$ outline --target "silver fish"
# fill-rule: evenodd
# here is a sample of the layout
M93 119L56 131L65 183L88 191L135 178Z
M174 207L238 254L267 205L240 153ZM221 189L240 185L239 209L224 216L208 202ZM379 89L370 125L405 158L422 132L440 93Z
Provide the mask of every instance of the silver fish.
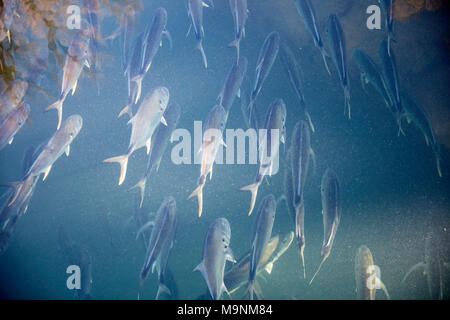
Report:
M310 0L295 0L294 2L298 13L307 30L308 30L313 38L315 46L319 49L323 59L327 72L331 75L329 68L327 64L326 57L328 56L325 50L324 46L319 29L318 24L319 24L316 18L315 11L313 6Z
M64 121L60 129L56 131L44 147L20 182L15 183L15 195L8 205L11 206L16 200L21 192L21 189L30 182L29 179L33 179L43 173L44 173L43 182L46 179L55 161L64 153L68 156L70 152L70 146L82 128L83 120L81 116L77 115L72 115Z
M122 52L122 69L125 75L126 74L129 66L130 58L130 52L131 40L135 24L135 17L136 12L131 5L126 5L124 9L122 21L122 48L121 46Z
M246 21L248 17L247 0L229 0L230 7L233 17L235 28L235 39L228 46L235 46L237 50L237 60L239 60L240 54L239 55L240 49L240 42L245 35L245 27Z
M121 111L118 116L119 119L123 114L127 113L131 119L133 115L132 112L132 105L137 103L140 98L142 90L142 81L144 77L145 73L142 73L141 65L142 63L142 47L144 36L143 32L138 35L133 44L128 66L125 72L127 77L128 91L128 97L127 104Z
M304 201L303 196L304 188L309 166L309 159L312 158L314 162L315 156L310 144L310 135L309 128L306 122L302 121L298 121L294 128L291 141L291 165L292 171L293 201L293 205L295 209L295 226L297 242L300 250L304 274L304 278L306 278L306 273L304 259L305 238L304 229Z
M257 61L257 64L255 72L255 80L253 89L251 93L250 100L248 108L250 114L249 119L251 119L252 114L253 110L253 106L262 88L263 84L271 70L272 67L278 54L280 42L280 36L278 32L274 31L269 33L264 42L262 47L261 47Z
M376 291L378 286L384 291L388 299L390 299L389 294L384 284L378 276L373 272L375 272L374 268L375 266L372 254L368 247L362 244L358 249L355 258L355 273L356 289L357 299L362 300L375 300ZM373 283L369 283L370 280Z
M168 125L163 115L168 104L169 100L169 90L165 87L155 87L150 91L142 102L137 112L127 123L132 125L132 130L127 154L106 159L102 162L111 163L116 162L120 164L120 170L119 185L121 185L125 179L127 170L128 160L131 154L135 151L145 146L147 149L147 155L150 151L152 135L159 123L161 122L165 125Z
M424 274L426 277L430 298L434 300L442 300L444 291L443 280L443 268L448 267L448 263L445 263L443 259L444 258L443 245L438 235L433 232L428 232L425 239L425 250L424 261L416 264L407 272L402 281L404 283L411 273L422 268L424 269Z
M303 93L301 71L300 66L297 61L294 54L290 48L286 43L282 43L281 47L280 56L281 61L285 71L289 78L291 85L295 92L299 100L301 110L304 112L313 133L315 129L311 119L311 117L307 109Z
M204 66L206 69L208 65L207 60L204 50L203 46L203 42L205 35L203 24L203 6L209 7L208 6L205 1L201 0L188 0L188 15L191 20L191 24L189 28L188 35L192 26L197 40L196 50L197 49L200 51L202 56Z
M13 110L1 121L0 126L0 151L7 145L12 143L15 136L25 123L29 116L30 112L30 106L26 103L22 102L18 107Z
M242 57L237 60L233 64L230 69L225 80L218 98L220 105L222 105L227 113L227 118L229 113L236 96L240 96L240 89L245 76L247 70L248 62L246 57Z
M176 200L170 196L165 198L157 212L156 217L149 241L148 240L147 250L143 266L140 273L140 284L138 298L139 300L141 297L141 292L143 285L149 274L151 269L153 273L155 268L163 272L165 265L167 262L168 255L165 257L165 250L172 246L173 239L172 234L176 225ZM163 269L160 263L162 254L164 257L164 267ZM158 296L160 290L158 288ZM166 288L162 290L166 291Z
M142 57L141 70L146 73L149 70L154 58L162 44L162 37L165 36L171 41L170 33L166 30L167 18L167 11L163 8L159 7L156 11L152 21L146 27L144 33L144 37L142 45Z
M62 112L63 104L69 92L75 93L78 81L84 66L87 63L89 54L89 45L90 39L88 35L89 31L85 30L80 30L73 38L69 46L65 61L63 72L63 77L60 98L54 103L45 109L48 111L56 108L58 116L57 130L60 128L62 120Z
M270 239L275 218L277 201L271 193L262 200L256 218L255 222L251 248L251 254L248 284L248 289L251 301L253 299L254 291L260 291L256 282L256 275L258 266L262 259Z
M361 83L364 90L366 84L370 83L382 97L387 107L391 110L391 102L388 94L386 90L386 84L384 83L384 79L378 67L372 59L365 53L362 50L355 48L352 54L353 59L359 68L360 72Z
M421 106L419 106L413 98L406 93L402 93L402 99L404 110L402 117L406 117L408 123L412 122L423 134L425 138L426 144L432 148L436 161L437 170L439 177L442 177L441 165L440 164L442 160L441 155L439 143L437 142L433 128L430 120L426 113Z
M162 123L158 124L152 137L153 143L151 148L146 171L144 175L135 186L130 189L139 188L140 190L141 198L139 207L142 207L145 191L146 186L146 182L152 171L154 170L158 171L164 153L166 149L172 133L178 125L179 118L181 114L181 107L175 102L171 102L166 109L163 115L167 123L167 126Z
M405 135L403 131L401 126L401 122L403 110L397 69L396 60L393 50L391 50L389 55L387 41L383 40L380 44L379 49L379 57L380 59L384 82L386 86L386 90L390 99L393 114L395 116L398 128L398 135L402 134Z
M199 211L198 216L201 217L203 208L203 195L202 191L206 183L207 174L212 180L212 172L214 163L220 146L225 144L223 140L223 131L225 127L226 117L226 110L220 105L216 105L209 113L203 126L203 142L200 151L202 154L201 159L200 176L198 180L198 187L189 195L188 200L196 196L198 200L198 205Z
M265 133L259 143L259 168L253 184L251 184L240 189L242 191L251 191L251 201L248 215L251 215L255 205L259 187L263 180L264 176L268 175L272 175L273 166L275 158L279 156L278 141L272 141L272 136L277 130L279 135L274 135L279 138L282 143L285 143L286 131L285 125L286 119L286 107L284 101L281 99L277 99L271 103L267 112L264 130L266 129ZM276 149L272 150L273 146Z
M201 262L193 271L200 271L207 284L212 299L217 300L221 298L223 292L226 291L229 295L229 293L224 283L224 272L226 261L236 262L232 251L230 247L231 231L228 220L224 218L217 218L210 226L206 235L203 246L203 258Z
M326 34L328 40L328 44L331 55L339 75L340 83L344 91L345 106L344 111L344 115L348 108L348 113L349 119L351 119L350 100L350 93L348 73L347 69L346 48L346 42L344 33L341 25L339 20L336 15L332 14L328 17L327 23Z
M271 274L274 265L290 246L294 238L294 232L288 232L290 233L275 236L271 238L267 245L262 258L258 266L257 273L258 277L264 270L269 274ZM225 285L229 290L230 294L232 294L247 283L250 268L251 252L248 252L228 271L224 274L224 281ZM261 292L256 294L260 296Z
M329 256L340 221L342 211L341 200L341 193L338 179L334 171L328 168L325 172L322 178L321 189L323 222L324 228L324 236L321 253L322 258L319 267L309 283L310 285L320 270L323 264Z

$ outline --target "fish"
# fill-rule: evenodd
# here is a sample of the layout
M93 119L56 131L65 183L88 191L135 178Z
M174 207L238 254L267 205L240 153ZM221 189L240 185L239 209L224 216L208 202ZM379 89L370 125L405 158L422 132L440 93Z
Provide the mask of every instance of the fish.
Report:
M127 123L132 125L132 130L128 150L126 154L119 156L106 159L102 162L109 163L120 163L120 175L118 185L121 185L125 179L126 175L129 156L135 151L145 146L147 149L147 154L150 152L152 136L157 126L160 122L166 125L168 125L163 115L167 107L169 100L169 90L165 87L155 87L149 92L141 103L137 112Z
M142 55L141 72L148 72L153 61L153 60L162 44L162 37L165 36L169 39L170 43L172 43L170 33L166 30L167 18L167 10L161 7L156 10L151 23L147 24L146 28L144 32L144 36L142 46Z
M122 39L121 43L122 43L121 49L122 65L122 70L126 76L129 65L130 59L130 52L131 40L136 21L135 20L135 16L136 12L131 5L126 5L123 11L122 24ZM141 44L142 46L142 41Z
M239 60L234 61L231 67L223 84L222 89L218 97L219 103L224 108L227 113L227 118L231 108L236 97L236 96L240 96L240 89L246 73L247 71L248 62L247 58L243 56L238 59Z
M7 145L12 143L15 136L23 126L28 118L30 114L30 108L29 104L22 102L17 108L11 111L11 113L6 116L0 124L0 151Z
M251 119L253 111L253 107L258 96L262 88L264 82L269 74L278 54L280 43L280 36L277 31L273 31L268 34L260 50L259 55L257 60L257 64L255 72L255 77L254 86L250 96L249 107L248 105L249 115L249 119Z
M78 81L83 69L83 67L88 60L89 52L89 43L90 39L88 36L88 31L84 30L80 30L74 37L71 42L68 49L63 70L63 77L60 96L58 100L46 108L46 112L53 109L57 110L58 118L57 129L60 128L62 120L62 112L63 104L69 92L75 93Z
M315 156L310 144L310 131L308 124L301 120L295 125L291 140L291 154L292 184L293 197L292 198L295 211L295 222L296 237L300 252L304 273L304 279L306 275L304 259L305 237L304 230L304 204L303 193L309 166L310 157L315 162Z
M390 99L390 105L398 126L398 135L402 134L405 135L402 129L401 123L403 110L403 106L401 98L401 94L399 82L395 55L392 49L389 55L388 50L387 41L383 40L380 44L379 49L379 58L381 62L382 73L387 92Z
M138 297L140 300L143 284L148 277L151 269L152 273L156 267L159 273L163 271L167 263L168 253L164 253L165 250L171 250L165 247L168 246L172 247L173 238L172 234L176 225L176 201L172 196L168 196L163 201L158 210L152 231L148 242L147 249L143 265L140 274L140 283ZM167 292L169 288L162 288L163 284L161 281L159 285L157 297L159 296L159 292L162 290ZM163 256L167 254L163 259L164 265L161 265L161 256Z
M294 54L290 48L286 43L282 43L280 53L280 58L285 71L290 81L291 86L294 90L298 98L300 105L301 110L303 111L308 122L313 133L315 130L310 114L307 109L303 92L303 87L302 82L301 71L300 66L296 59Z
M198 152L201 152L201 158L200 175L197 184L197 188L189 195L188 200L196 196L198 201L198 216L201 217L203 209L203 189L206 183L207 174L212 180L212 172L214 163L220 146L225 144L223 140L223 130L225 129L226 115L225 109L220 105L216 105L211 110L207 116L203 126L203 140L201 148Z
M259 187L266 175L272 175L273 166L273 162L279 155L278 141L272 141L273 134L277 132L279 133L274 135L279 138L282 143L285 143L286 131L285 123L286 121L286 105L282 99L276 99L270 105L266 115L266 119L264 129L266 129L259 141L259 168L253 183L240 189L242 191L251 191L251 201L248 215L251 215L255 205Z
M27 172L24 176L21 181L11 183L14 189L14 195L8 205L11 206L16 200L20 194L23 187L30 183L30 179L40 176L42 173L44 174L43 181L46 179L55 161L64 153L69 157L70 150L70 146L81 130L84 121L80 115L72 115L65 120L60 128L52 136L34 161Z
M118 116L119 119L123 114L128 114L131 119L133 117L132 110L132 105L137 103L140 98L142 90L142 82L144 74L141 71L142 47L143 40L144 34L142 33L137 36L137 37L133 43L131 55L129 60L129 64L125 73L127 77L128 91L128 95L127 104L121 111Z
M208 6L205 1L201 0L188 0L188 15L191 20L191 24L189 28L188 35L192 26L197 40L196 50L197 48L201 53L205 69L207 69L208 65L206 56L204 50L203 46L203 42L205 35L203 24L203 6L209 7Z
M321 185L322 211L324 230L324 236L321 253L322 258L319 267L310 281L309 286L311 284L320 270L323 264L327 259L329 257L340 221L342 212L341 198L341 194L339 181L335 173L332 169L328 168L323 175Z
M323 41L321 35L318 24L319 24L316 17L315 10L310 0L295 0L294 2L298 13L300 17L306 28L309 32L313 38L315 46L319 49L323 59L327 72L331 75L327 62L326 58L328 55L324 47Z
M402 96L402 100L404 109L402 117L405 117L410 124L411 122L423 133L427 146L431 146L433 152L435 157L437 170L439 177L442 177L441 162L442 161L439 142L437 142L433 127L429 118L427 114L423 109L410 95L403 91Z
M227 46L235 46L237 51L237 60L239 60L240 54L240 42L245 35L245 26L248 15L247 0L229 0L229 3L232 14L235 27L235 39Z
M162 123L158 124L152 137L153 143L151 148L146 171L144 175L135 186L130 189L139 188L141 197L139 208L142 208L146 186L146 182L152 171L158 171L163 156L173 132L177 126L181 113L181 106L175 102L170 102L163 115L167 123L167 126Z
M380 94L389 110L392 110L390 98L388 94L386 89L386 85L383 77L379 68L376 64L371 57L361 50L357 48L354 48L352 54L353 60L357 65L360 71L361 86L365 89L365 85L370 83L376 90Z
M27 92L29 86L27 81L16 79L9 84L5 91L0 94L0 116L5 117L13 111L16 107L20 105Z
M213 300L217 300L220 299L224 291L230 294L224 283L224 272L226 261L236 262L232 251L230 247L231 233L230 224L226 218L216 218L209 227L203 245L203 257L201 262L195 267L194 271L200 271L207 285L210 294Z
M247 292L249 292L250 298L252 301L255 290L259 299L263 298L257 293L261 291L256 281L257 268L261 261L270 239L275 218L277 202L273 194L270 194L264 197L260 205L255 219L253 236L252 237L251 254Z
M444 258L443 246L440 239L436 233L431 231L426 234L425 241L425 249L424 260L411 267L402 280L403 284L412 273L423 268L424 270L423 274L426 276L427 284L430 298L434 300L442 300L444 295L443 274L443 268L446 267L448 268L448 264L444 262L443 258Z
M179 298L178 290L178 286L175 280L173 273L169 267L167 267L164 273L163 284L170 290L167 292L161 292L159 296L156 300L178 300Z
M346 113L346 109L348 109L348 116L351 120L350 95L349 80L347 68L346 47L346 41L344 33L340 22L337 16L332 13L328 18L327 23L326 34L328 42L328 46L331 53L332 60L333 60L339 76L341 86L344 92L344 97L345 103L344 114Z
M283 184L283 195L279 198L279 202L283 200L285 201L288 211L288 213L291 218L295 226L296 224L296 210L294 206L294 186L292 170L292 162L291 160L292 156L292 152L291 147L287 153L285 161L285 166Z
M384 11L386 17L385 21L385 25L387 32L387 47L388 53L390 56L391 52L391 42L393 41L395 42L393 30L394 20L394 13L393 4L395 0L378 0L379 3Z
M271 238L267 245L257 269L257 276L262 274L265 270L269 275L272 272L274 265L290 246L294 238L294 232L290 232L285 234L279 234ZM248 277L250 268L251 252L249 251L234 264L231 269L226 272L224 276L224 282L229 291L231 295L248 282Z
M100 5L98 0L83 0L84 7L87 9L87 14L86 12L90 39L89 46L89 64L91 69L94 74L97 90L98 95L100 93L99 85L97 75L97 54L99 45L101 38L99 27L98 18L97 14L100 10Z
M357 299L362 300L375 300L376 291L378 286L384 291L386 296L390 301L390 297L385 285L377 275L373 273L375 272L374 266L375 268L374 260L371 252L369 248L365 245L361 245L358 249L355 258L355 273L356 289ZM369 281L373 281L370 284Z

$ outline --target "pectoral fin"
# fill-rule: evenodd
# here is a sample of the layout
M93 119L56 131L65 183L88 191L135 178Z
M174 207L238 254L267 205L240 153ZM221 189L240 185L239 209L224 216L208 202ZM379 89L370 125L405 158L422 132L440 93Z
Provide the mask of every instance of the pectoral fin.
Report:
M49 166L45 169L43 180L44 182L45 180L46 179L48 175L51 170L52 166L51 165Z
M10 144L11 145L14 139L14 135L13 138L12 136L8 142L8 144Z
M68 157L70 153L70 145L68 145L65 151L66 156Z
M271 274L273 267L273 263L271 262L267 264L266 265L264 268L265 271L269 274Z
M149 138L146 142L146 153L148 154L150 153L151 145L151 138Z
M73 96L75 93L77 86L78 80L77 80L72 88L71 95Z
M166 119L165 120L164 116L162 116L160 121L161 121L162 124L166 126L168 126Z
M420 263L415 264L407 273L402 280L403 283L408 277L411 273L423 267L425 270L425 264L424 262L420 262Z

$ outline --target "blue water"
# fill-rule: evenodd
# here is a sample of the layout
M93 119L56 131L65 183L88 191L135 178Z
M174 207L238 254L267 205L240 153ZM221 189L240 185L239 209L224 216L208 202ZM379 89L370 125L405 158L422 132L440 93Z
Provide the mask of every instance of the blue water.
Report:
M361 87L358 68L351 58L352 48L360 48L378 62L378 44L386 37L385 30L368 30L364 24L368 16L364 10L375 1L313 1L322 31L329 13L338 13L346 36L348 69L350 81L352 120L344 115L344 98L335 67L329 58L331 76L327 74L320 55L299 17L292 1L248 0L249 15L240 55L249 58L248 72L243 85L248 93L253 85L257 57L266 35L275 30L297 52L303 75L305 99L316 129L310 140L318 161L315 173L311 169L305 186L306 279L303 279L298 251L295 241L275 265L272 274L259 281L266 299L355 299L354 257L359 246L365 244L371 249L375 262L381 268L381 277L393 299L429 299L427 284L421 272L414 273L404 284L400 282L411 266L424 259L424 240L428 231L433 230L443 238L443 260L448 262L450 218L449 177L450 170L449 59L448 6L436 11L425 11L395 22L396 43L392 44L396 55L401 85L420 103L429 116L442 152L442 179L437 175L434 155L416 126L403 124L406 136L398 136L395 121L374 89L368 85L367 93ZM130 157L126 180L122 186L117 186L119 165L102 163L103 159L126 153L131 130L125 118L116 119L127 100L127 83L121 68L121 37L101 43L99 53L99 96L91 72L85 68L80 78L75 96L69 95L64 103L63 120L74 113L83 116L83 128L72 144L69 158L64 155L57 160L45 182L39 181L27 212L16 225L11 245L0 257L0 292L2 297L16 299L74 299L74 293L66 287L67 265L58 245L58 228L64 225L73 241L88 248L92 261L92 298L97 299L136 299L145 252L141 242L135 240L137 228L132 218L136 209L136 191L128 191L145 172L148 159L143 148ZM280 171L261 185L253 216L247 216L251 195L238 189L251 183L257 170L257 165L215 165L212 180L208 180L204 190L203 216L197 218L197 200L186 198L195 189L199 173L199 164L174 166L169 155L173 145L168 145L158 172L151 175L148 181L144 205L144 212L156 212L165 197L171 195L177 200L178 230L168 265L175 279L179 299L195 299L206 292L205 281L199 272L192 271L202 258L203 241L210 223L219 217L227 217L231 226L231 248L237 258L250 250L256 210L261 199L270 192L279 198L283 193L284 160L287 148L280 148ZM208 70L204 67L192 33L186 37L190 21L182 1L141 1L142 10L137 13L137 30L143 30L157 8L163 5L168 13L168 28L173 38L172 51L165 40L143 82L142 98L154 86L166 86L170 92L170 100L182 105L182 113L178 127L192 131L194 120L203 121L211 108L215 105L225 77L236 56L235 49L226 46L234 37L234 27L228 1L215 0L215 8L204 8L205 39L203 43L208 61ZM31 120L16 136L13 143L0 151L0 183L20 180L23 154L31 144L36 147L47 140L56 130L56 112L43 110L59 97L63 68L57 65L54 54L48 51L42 55L49 66L42 71L41 82L24 97L31 106ZM342 217L331 254L311 286L307 284L319 263L323 234L320 187L321 176L328 166L339 176L342 195ZM282 98L287 106L287 145L296 122L304 117L278 57L257 100L257 108L261 119L273 99ZM101 1L100 24L102 37L112 34L119 25L116 14L111 12L108 3L123 7L127 1ZM279 204L272 235L289 232L295 228L284 204ZM226 128L245 128L240 106L241 100L236 97ZM152 273L144 285L143 296L149 299L156 295L158 277ZM106 232L98 210L106 211L112 234ZM443 269L444 298L448 300L448 269ZM27 55L17 47L17 63ZM58 36L67 37L74 32L60 29ZM61 4L56 11L64 18L65 7ZM240 299L245 291L238 291L232 298ZM385 299L383 292L377 292L377 298ZM110 246L110 236L116 245Z

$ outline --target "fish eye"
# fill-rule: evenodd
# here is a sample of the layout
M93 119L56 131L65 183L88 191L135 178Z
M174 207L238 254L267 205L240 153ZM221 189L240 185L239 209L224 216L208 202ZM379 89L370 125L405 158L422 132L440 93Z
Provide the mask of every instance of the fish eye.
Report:
M70 137L73 137L74 135L74 133L72 131L70 134Z
M21 126L23 122L21 121L19 121L18 125Z

